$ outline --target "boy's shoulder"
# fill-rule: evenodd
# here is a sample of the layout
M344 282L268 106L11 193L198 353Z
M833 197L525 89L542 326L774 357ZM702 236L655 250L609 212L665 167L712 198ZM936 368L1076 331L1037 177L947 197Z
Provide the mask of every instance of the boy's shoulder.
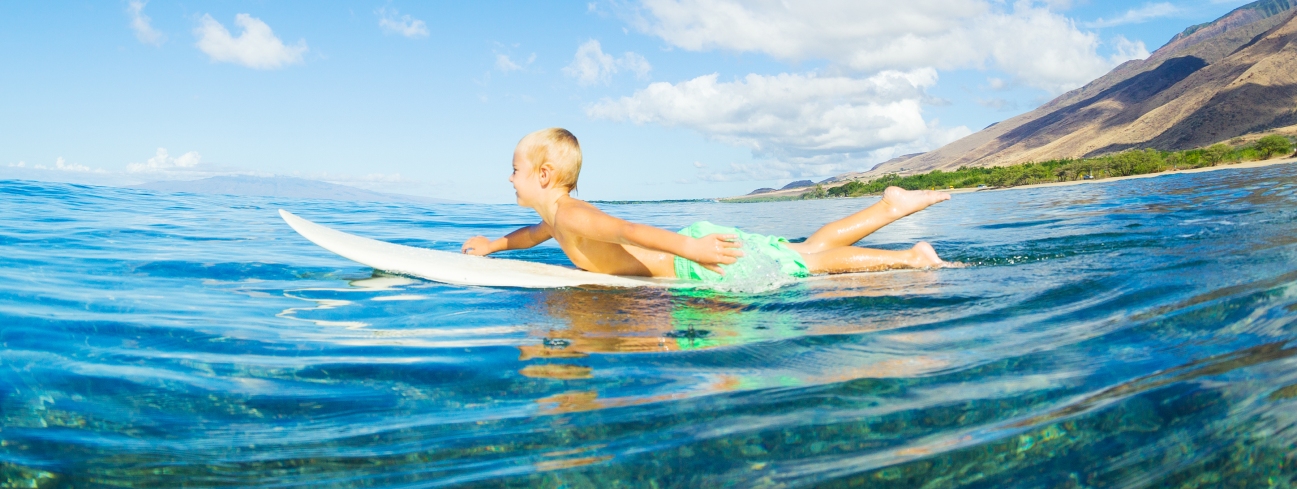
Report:
M603 213L598 207L586 201L573 197L569 195L559 199L558 204L558 213L567 210L579 209L586 210L593 210Z
M554 226L564 221L563 217L575 215L589 215L591 214L608 215L596 206L586 201L568 196L560 199L554 215L555 221Z

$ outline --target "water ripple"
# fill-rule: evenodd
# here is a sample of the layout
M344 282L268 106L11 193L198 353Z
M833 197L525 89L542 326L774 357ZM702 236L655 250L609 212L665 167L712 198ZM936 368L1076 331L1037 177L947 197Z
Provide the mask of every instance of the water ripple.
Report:
M451 251L473 234L496 235L536 219L515 206L402 205L196 195L20 181L0 181L0 476L11 485L190 487L228 486L739 487L1089 487L1200 484L1270 486L1294 483L1297 445L1297 166L1281 165L1090 185L965 194L869 236L861 246L897 249L923 239L966 268L889 272L818 279L756 293L597 289L532 290L449 286L377 273L311 245L278 220L275 209L287 208L348 231L407 244ZM603 206L615 215L674 229L702 219L795 238L811 234L826 216L845 215L870 203L868 199L738 205L701 202ZM569 265L560 249L550 243L509 257Z

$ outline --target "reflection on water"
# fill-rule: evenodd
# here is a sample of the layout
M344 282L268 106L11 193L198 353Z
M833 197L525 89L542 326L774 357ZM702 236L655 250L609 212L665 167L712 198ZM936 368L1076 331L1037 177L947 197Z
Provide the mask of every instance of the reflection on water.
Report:
M649 354L711 349L817 335L846 335L881 331L893 326L885 322L858 324L850 320L840 323L806 323L796 314L771 314L764 305L785 304L786 295L746 295L693 289L679 290L556 289L540 293L534 306L543 315L558 321L554 328L534 329L528 335L541 338L539 342L519 345L522 376L559 380L592 379L595 369L579 362L593 354ZM559 404L554 413L625 406L744 389L831 383L869 377L910 377L950 366L946 360L929 354L897 355L875 355L876 360L834 364L831 351L804 353L804 359L825 356L824 362L834 369L803 369L772 376L769 368L745 372L732 369L719 369L684 392L642 397L600 398L595 390L544 397L537 402ZM936 292L926 287L935 282L938 271L914 271L823 277L801 287L811 302L832 298L879 297L904 294L919 295ZM922 333L899 333L881 336L887 340L916 344L935 338Z
M495 289L448 286L373 272L311 245L278 221L274 210L282 207L353 232L406 244L451 250L475 234L499 235L533 219L515 207L374 205L162 195L142 191L0 181L0 346L0 485L8 487L192 486L785 487L1292 487L1297 467L1297 167L1283 165L1069 187L965 194L867 238L870 247L895 248L923 239L966 268L821 277L770 290ZM834 200L740 205L697 203L607 206L615 214L672 229L700 219L796 238L868 201ZM557 247L543 246L508 256L567 265Z

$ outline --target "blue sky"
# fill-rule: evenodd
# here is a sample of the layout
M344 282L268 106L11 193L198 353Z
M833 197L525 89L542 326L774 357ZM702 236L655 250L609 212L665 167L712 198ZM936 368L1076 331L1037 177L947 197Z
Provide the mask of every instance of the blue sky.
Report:
M902 2L853 0L778 1L676 0L545 2L151 2L6 2L0 9L0 152L0 177L118 185L236 173L295 175L377 190L479 202L510 202L509 159L515 142L531 130L554 126L568 127L580 138L585 156L580 196L592 199L664 199L715 197L863 169L897 154L926 150L1032 108L1107 71L1123 60L1145 56L1187 26L1215 19L1246 1L1197 0L1176 2L942 0Z

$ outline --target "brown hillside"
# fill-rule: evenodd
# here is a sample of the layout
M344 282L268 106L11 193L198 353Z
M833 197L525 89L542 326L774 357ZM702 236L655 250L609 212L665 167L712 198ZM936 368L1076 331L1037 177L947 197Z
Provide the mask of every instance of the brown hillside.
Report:
M1181 149L1200 146L1264 129L1297 123L1297 46L1288 47L1297 37L1297 26L1288 0L1262 0L1242 7L1209 24L1191 27L1145 59L1127 62L1086 86L1065 94L1032 111L1001 122L937 150L902 161L890 161L861 176L866 177L901 170L918 171L955 168L966 165L991 166L1060 158L1088 156L1134 147Z

